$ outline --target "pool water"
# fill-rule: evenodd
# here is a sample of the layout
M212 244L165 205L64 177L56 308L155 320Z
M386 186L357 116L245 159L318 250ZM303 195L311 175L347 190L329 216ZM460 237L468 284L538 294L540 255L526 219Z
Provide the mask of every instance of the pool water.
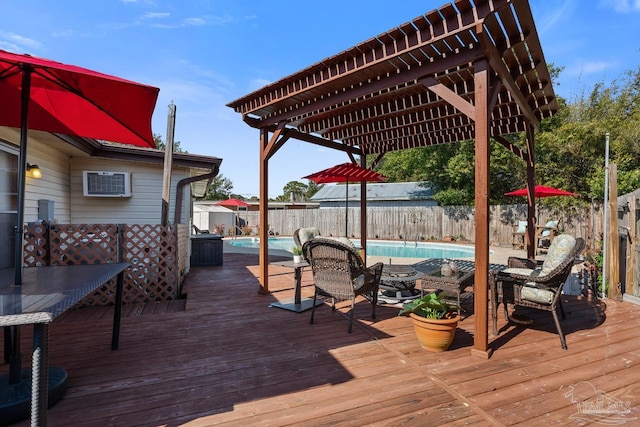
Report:
M393 257L408 258L470 258L474 257L475 251L473 247L451 244L423 242L397 242L389 241L367 240L367 256ZM294 243L293 238L285 237L274 237L268 239L268 247L271 249L285 250L291 252ZM229 244L240 247L255 248L259 248L259 239L255 238L242 238L229 241ZM355 245L359 247L359 240L352 240Z

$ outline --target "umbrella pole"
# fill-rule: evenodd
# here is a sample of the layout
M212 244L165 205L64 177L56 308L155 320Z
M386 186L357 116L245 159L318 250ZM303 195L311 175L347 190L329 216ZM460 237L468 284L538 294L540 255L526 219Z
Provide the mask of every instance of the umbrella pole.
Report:
M348 209L349 205L348 200L348 184L349 182L347 178L345 188L345 196L346 194L345 201L345 206L346 210L345 215L345 237L348 238Z
M23 252L24 246L23 240L25 199L27 151L28 129L28 115L30 99L30 88L32 67L23 64L21 99L21 118L20 145L18 161L17 180L18 191L17 198L17 217L15 233L15 257L14 264L15 268L14 275L14 285L22 285Z
M23 251L24 215L26 170L27 156L28 122L28 114L30 98L30 88L32 67L25 65L23 67L21 99L21 118L20 145L18 161L17 182L18 190L17 205L17 216L15 232L14 275L14 284L17 286L22 285ZM5 339L5 346L9 345L9 384L12 385L22 382L22 355L20 351L20 331L18 326L12 326L4 330L9 335L9 339Z

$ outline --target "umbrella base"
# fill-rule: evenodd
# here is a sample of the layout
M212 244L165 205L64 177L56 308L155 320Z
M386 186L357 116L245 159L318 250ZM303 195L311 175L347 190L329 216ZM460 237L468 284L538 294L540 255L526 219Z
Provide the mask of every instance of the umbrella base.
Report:
M22 377L21 381L15 384L9 384L9 374L0 375L0 425L11 424L23 419L29 418L31 414L32 388L32 372L29 368L22 371ZM50 366L48 376L48 406L50 407L61 399L64 395L67 389L68 379L68 375L65 369Z

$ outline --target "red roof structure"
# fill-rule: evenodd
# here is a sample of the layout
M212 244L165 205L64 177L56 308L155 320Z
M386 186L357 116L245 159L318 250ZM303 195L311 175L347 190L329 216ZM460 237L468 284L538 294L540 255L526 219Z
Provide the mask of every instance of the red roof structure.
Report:
M309 179L317 184L351 182L382 182L386 181L386 177L370 169L363 168L353 163L343 163L303 177L303 179Z

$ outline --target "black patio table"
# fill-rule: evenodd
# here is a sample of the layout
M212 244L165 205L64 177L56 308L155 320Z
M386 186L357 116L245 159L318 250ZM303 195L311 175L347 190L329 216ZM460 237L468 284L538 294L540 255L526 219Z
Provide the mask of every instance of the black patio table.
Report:
M117 282L112 337L112 349L118 349L123 286L123 271L130 266L127 262L89 265L32 267L23 269L22 285L13 285L13 269L0 269L0 326L5 327L5 346L18 346L7 336L9 327L17 327L34 324L33 351L31 377L31 384L21 368L21 356L14 354L11 361L9 374L0 376L0 395L8 395L5 401L0 401L0 419L6 422L26 417L25 408L31 399L31 426L46 426L46 413L49 402L50 372L48 365L48 329L51 322L85 297L117 275ZM57 367L53 373L62 384L58 385L60 390L56 398L60 399L66 390L66 372ZM15 396L16 390L24 390L25 386L31 389L31 396ZM5 347L5 357L8 353Z
M299 313L307 310L313 307L314 300L311 298L301 298L301 291L302 271L305 267L309 267L308 262L304 260L298 263L290 260L286 261L271 262L270 264L294 269L294 280L295 284L294 293L294 298L287 299L283 301L277 301L270 304L269 306L283 309ZM316 306L322 304L321 300L316 300Z

